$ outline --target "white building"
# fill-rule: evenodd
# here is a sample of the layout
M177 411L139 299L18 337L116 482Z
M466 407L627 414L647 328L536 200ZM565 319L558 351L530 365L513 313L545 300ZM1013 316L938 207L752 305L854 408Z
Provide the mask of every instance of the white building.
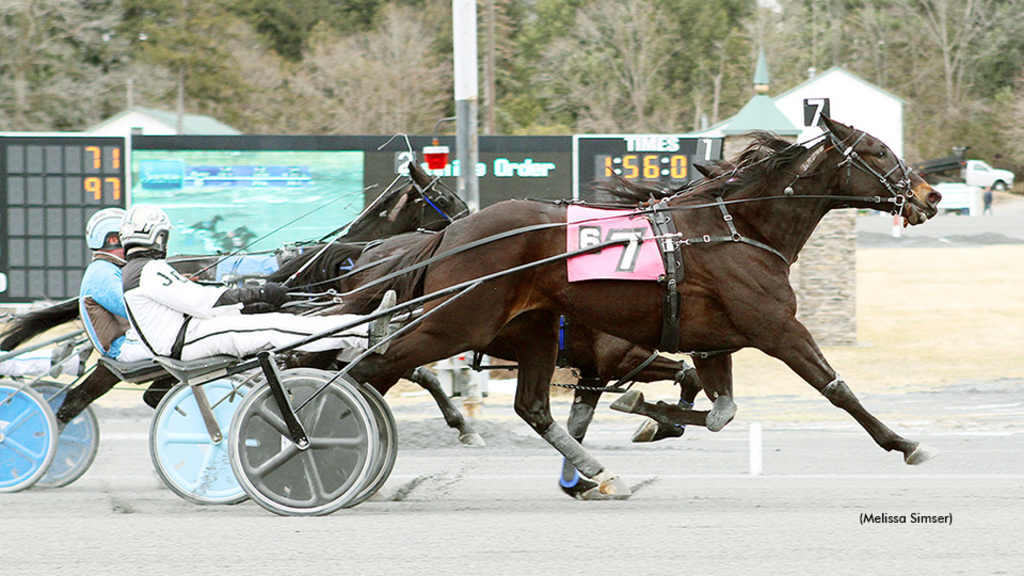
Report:
M803 142L822 134L818 126L804 127L803 100L809 98L830 98L830 118L864 131L878 138L891 148L899 157L903 157L903 108L905 101L880 88L838 67L834 67L811 79L770 99L776 110L770 110L774 114L780 113L799 131L797 142ZM762 103L755 116L760 116L761 122L751 122L749 107L756 101L752 101L736 116L692 135L710 137L722 137L736 134L738 128L749 129L757 128L775 131L780 124L775 116L763 112L767 107Z
M864 131L881 140L899 157L903 157L903 108L905 101L882 89L838 67L833 67L812 79L772 98L777 108L796 126L803 129L798 141L805 141L822 133L818 126L803 127L803 99L808 98L829 98L832 119Z
M85 133L103 136L157 135L177 135L177 113L141 107L134 107L110 118L86 130ZM240 131L209 116L194 114L183 114L181 135L242 135Z

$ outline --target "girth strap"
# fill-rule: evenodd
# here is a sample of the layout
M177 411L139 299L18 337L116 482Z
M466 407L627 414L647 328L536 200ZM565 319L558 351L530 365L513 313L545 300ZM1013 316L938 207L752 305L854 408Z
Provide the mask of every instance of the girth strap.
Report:
M659 350L671 353L678 351L679 337L680 297L677 289L678 283L682 281L684 274L681 249L674 239L678 235L670 211L666 211L667 199L653 205L649 219L658 242L666 273L663 281L667 288L662 297L662 328Z

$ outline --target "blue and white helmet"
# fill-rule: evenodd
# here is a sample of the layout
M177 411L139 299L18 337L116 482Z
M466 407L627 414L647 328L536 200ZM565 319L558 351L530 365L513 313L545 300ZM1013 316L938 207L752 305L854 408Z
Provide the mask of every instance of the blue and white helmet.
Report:
M123 218L120 229L121 241L126 249L137 246L166 251L169 234L172 227L169 218L160 208L150 205L136 205L129 209Z
M85 230L86 241L89 248L93 250L116 247L120 247L121 243L117 238L110 238L111 234L119 234L122 220L126 212L120 208L106 208L94 214L87 223Z

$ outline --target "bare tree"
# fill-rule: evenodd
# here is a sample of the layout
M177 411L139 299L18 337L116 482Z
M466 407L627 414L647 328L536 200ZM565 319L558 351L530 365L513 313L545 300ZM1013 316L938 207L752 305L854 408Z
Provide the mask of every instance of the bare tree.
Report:
M666 64L673 55L676 36L656 3L650 0L597 0L579 11L576 27L553 45L544 58L543 73L539 75L557 108L570 109L578 116L578 129L584 131L649 131L665 128L667 117L675 118L668 99L664 72Z
M80 123L95 119L119 56L109 54L117 43L106 43L117 24L117 14L111 7L102 5L88 6L77 0L4 0L0 5L0 108L3 112L5 128L23 130L81 127Z
M923 67L933 63L938 64L947 113L957 113L963 106L978 62L993 55L1000 47L1002 35L1018 31L1022 13L1021 0L895 0L900 15L912 23L909 30L919 30L915 35L917 42L911 45L918 53L917 63Z
M435 62L431 47L436 31L429 27L431 17L409 7L391 4L384 8L379 27L372 31L347 37L339 37L322 30L314 39L312 52L305 60L309 83L325 97L330 109L326 122L328 132L344 134L375 134L428 132L437 120L444 116L445 105L450 96L452 74L450 60Z

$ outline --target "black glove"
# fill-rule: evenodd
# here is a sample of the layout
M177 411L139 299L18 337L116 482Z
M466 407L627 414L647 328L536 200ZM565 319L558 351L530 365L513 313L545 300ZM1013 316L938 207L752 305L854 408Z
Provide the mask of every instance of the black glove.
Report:
M231 289L224 292L216 303L216 306L243 303L242 313L261 313L275 310L289 301L285 286L277 283L268 283L263 286Z
M282 306L289 301L286 287L282 284L270 282L260 288L260 293L259 300L267 303L277 308Z

